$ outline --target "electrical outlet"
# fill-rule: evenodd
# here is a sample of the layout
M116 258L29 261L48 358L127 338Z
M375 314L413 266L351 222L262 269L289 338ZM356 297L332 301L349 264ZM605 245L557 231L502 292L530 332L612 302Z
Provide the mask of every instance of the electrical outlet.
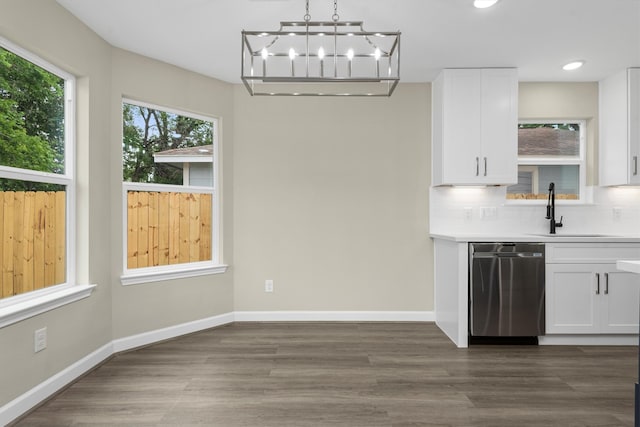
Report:
M39 352L43 350L47 347L47 328L45 327L40 329L39 329L34 332L34 351L35 353Z
M471 221L473 217L473 208L469 207L465 207L463 210L464 220L467 222Z
M269 280L265 280L265 292L273 292L274 288L274 285L273 280L267 279Z
M614 221L620 221L622 214L622 208L618 207L614 207L612 211Z
M492 219L496 219L497 215L497 208L495 207L482 207L480 213L481 211L481 218L487 220Z

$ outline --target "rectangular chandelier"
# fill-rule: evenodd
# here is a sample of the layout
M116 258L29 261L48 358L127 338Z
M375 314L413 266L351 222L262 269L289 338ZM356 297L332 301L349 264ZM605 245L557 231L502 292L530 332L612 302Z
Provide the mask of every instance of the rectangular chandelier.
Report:
M307 13L302 21L281 22L278 31L242 31L242 48L241 79L251 95L280 96L391 96L399 81L400 69L400 32L369 32L364 30L361 22L340 22L335 1L333 21L310 21L307 2Z

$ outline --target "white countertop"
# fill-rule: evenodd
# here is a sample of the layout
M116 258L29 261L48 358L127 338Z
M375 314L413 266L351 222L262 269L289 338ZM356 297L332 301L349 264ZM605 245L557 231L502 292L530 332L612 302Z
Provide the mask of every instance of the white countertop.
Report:
M625 236L619 235L612 235L595 233L591 234L571 234L569 233L563 234L559 232L554 236L549 234L521 233L523 234L511 233L497 234L493 233L489 234L485 233L472 234L440 233L431 233L430 237L434 239L440 239L458 242L534 242L551 243L555 242L562 243L640 243L640 235L629 235Z
M625 271L640 274L640 260L635 261L631 260L627 260L625 261L617 261L616 266L618 270Z

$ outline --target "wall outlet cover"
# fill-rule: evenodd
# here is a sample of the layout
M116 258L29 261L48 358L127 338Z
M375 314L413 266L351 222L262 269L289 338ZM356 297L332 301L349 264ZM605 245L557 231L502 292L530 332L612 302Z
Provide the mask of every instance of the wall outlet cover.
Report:
M622 208L618 207L613 207L612 212L614 221L620 221L622 216Z
M47 327L36 330L34 333L34 352L39 352L43 350L47 347Z

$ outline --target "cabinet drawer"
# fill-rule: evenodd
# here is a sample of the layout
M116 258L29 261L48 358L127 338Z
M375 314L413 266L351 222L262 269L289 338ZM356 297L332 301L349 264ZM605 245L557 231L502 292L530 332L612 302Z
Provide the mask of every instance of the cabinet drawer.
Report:
M640 259L640 244L636 243L546 243L546 263L613 263L618 260Z

